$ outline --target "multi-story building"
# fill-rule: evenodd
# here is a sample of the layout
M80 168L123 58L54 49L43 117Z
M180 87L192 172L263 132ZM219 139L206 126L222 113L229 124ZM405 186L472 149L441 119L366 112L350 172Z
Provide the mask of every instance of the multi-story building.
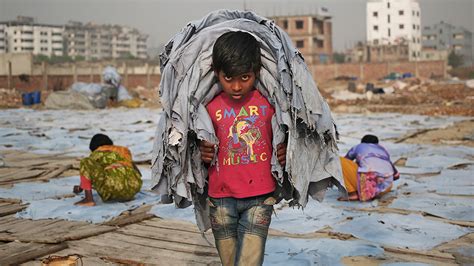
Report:
M333 52L332 45L332 26L331 17L327 9L323 8L319 8L316 14L302 15L276 16L272 18L276 24L286 31L292 40L296 48L298 48L308 64L322 64L331 62Z
M423 48L441 51L443 50L452 51L458 55L462 56L464 65L469 65L473 64L473 56L472 33L464 28L451 25L442 21L441 22L432 26L428 26L423 28L423 33L422 42Z
M408 41L409 55L409 61L419 60L421 53L421 13L419 4L417 0L369 0L367 3L367 21L366 25L367 29L367 43L370 45L390 45L397 44Z
M5 37L6 31L6 25L4 24L0 24L0 53L6 53L6 35Z
M80 56L86 59L120 58L131 57L147 59L147 43L148 36L139 32L138 30L126 27L115 25L96 25L91 23L85 24L70 21L65 28L66 41L65 48L70 56L76 57Z
M23 17L19 16L16 21L0 22L0 52L7 53L11 53L30 52L34 54L41 54L49 56L53 55L58 56L63 56L63 34L64 30L62 26L39 24L35 23L34 19L30 17Z
M82 57L88 60L93 59L118 58L134 58L147 59L147 43L148 35L142 34L137 29L114 25L97 25L90 23L84 24L80 22L70 22L64 26L49 25L36 23L34 19L30 17L19 17L14 21L0 22L0 53L11 53L30 52L36 55L59 56L66 55L74 57Z

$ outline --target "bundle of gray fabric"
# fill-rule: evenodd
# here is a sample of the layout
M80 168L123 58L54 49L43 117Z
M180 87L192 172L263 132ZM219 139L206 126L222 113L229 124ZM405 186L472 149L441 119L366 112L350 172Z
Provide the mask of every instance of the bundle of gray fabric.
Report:
M289 196L293 202L304 207L310 194L314 199L321 201L328 186L335 185L343 191L341 170L336 143L336 128L328 105L322 97L300 53L294 48L288 35L271 21L252 12L218 10L197 21L191 22L169 41L160 56L161 72L160 94L163 111L159 115L152 159L152 177L155 191L160 194L173 194L178 207L188 200L193 200L198 225L202 232L210 228L206 201L207 193L206 189L207 169L202 163L197 140L203 140L213 143L219 143L205 106L221 91L211 67L212 61L212 48L216 39L221 35L229 31L241 31L250 32L262 45L262 67L256 87L275 108L275 114L272 120L273 142L272 171L279 185L285 190L282 194ZM286 139L287 143L286 165L284 170L278 162L276 155L276 145Z

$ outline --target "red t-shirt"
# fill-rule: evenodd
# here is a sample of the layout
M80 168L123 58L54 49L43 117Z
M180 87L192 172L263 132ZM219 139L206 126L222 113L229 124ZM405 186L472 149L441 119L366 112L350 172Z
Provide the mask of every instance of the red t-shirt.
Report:
M211 166L209 170L209 188L208 193L210 197L221 198L225 197L244 198L266 194L275 191L275 181L271 172L272 140L272 129L271 120L274 113L274 109L265 98L256 90L252 90L240 101L235 101L223 92L214 98L206 107L212 120L215 131L219 140L219 144L216 165Z

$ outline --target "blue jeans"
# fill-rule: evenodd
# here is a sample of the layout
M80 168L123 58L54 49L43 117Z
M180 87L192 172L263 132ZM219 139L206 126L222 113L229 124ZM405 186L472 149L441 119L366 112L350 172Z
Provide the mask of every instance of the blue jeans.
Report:
M210 214L211 225L216 245L221 261L224 266L242 265L262 265L264 256L265 245L272 214L275 201L271 194L240 199L234 198L209 198Z

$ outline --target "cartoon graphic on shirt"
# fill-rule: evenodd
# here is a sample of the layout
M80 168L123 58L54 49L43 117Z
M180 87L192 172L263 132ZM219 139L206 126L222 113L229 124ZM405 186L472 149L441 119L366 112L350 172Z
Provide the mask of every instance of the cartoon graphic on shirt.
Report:
M261 137L261 133L259 129L255 126L256 116L252 116L248 117L236 117L232 125L229 129L229 133L228 137L230 138L229 145L229 155L233 158L233 154L237 154L245 152L250 158L254 158L254 153L253 146Z
M233 108L225 108L216 110L214 114L216 121L220 121L219 126L223 132L228 132L225 136L225 140L221 149L222 154L227 154L222 158L222 165L236 165L256 163L267 161L270 155L261 148L266 146L266 141L262 134L261 129L265 126L265 122L261 118L267 116L268 105L250 105L241 107L237 110Z

